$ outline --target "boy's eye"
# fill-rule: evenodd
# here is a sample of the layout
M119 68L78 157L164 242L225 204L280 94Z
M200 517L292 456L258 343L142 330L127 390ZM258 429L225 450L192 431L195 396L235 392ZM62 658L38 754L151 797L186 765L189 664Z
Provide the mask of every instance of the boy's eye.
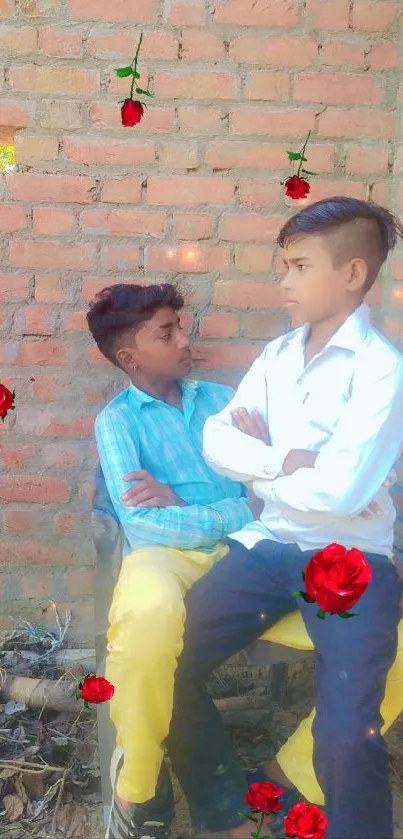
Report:
M300 264L296 267L298 267L298 270L302 271L306 269L307 267L307 266L303 264Z
M171 334L169 333L167 333L161 336L161 340L168 342L170 340L171 336Z

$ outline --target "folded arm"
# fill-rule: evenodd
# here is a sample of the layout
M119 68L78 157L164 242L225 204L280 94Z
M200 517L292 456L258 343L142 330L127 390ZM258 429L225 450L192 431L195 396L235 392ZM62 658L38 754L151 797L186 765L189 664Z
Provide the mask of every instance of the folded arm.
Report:
M181 549L211 548L220 540L252 520L252 516L245 498L235 499L225 499L210 505L198 505L168 506L151 508L133 507L127 506L122 499L130 486L125 480L129 472L141 470L138 447L131 431L123 421L104 413L97 418L95 426L96 439L100 461L108 491L117 516L130 546L135 547L141 544L156 544L175 547ZM136 486L133 480L131 486Z
M267 355L270 351L270 345L255 362L240 384L234 397L224 410L207 420L204 428L203 449L205 459L217 472L235 480L249 482L259 479L273 479L281 473L283 462L288 450L276 448L246 433L233 425L232 414L242 407L251 414L256 410L267 423L267 385L265 371L267 360Z
M254 486L257 496L286 507L305 512L320 512L351 517L359 514L366 509L386 480L399 456L403 440L403 362L399 361L387 372L376 369L365 369L357 374L352 395L334 434L318 453L314 468L302 468L290 475L278 478L270 483L257 482Z

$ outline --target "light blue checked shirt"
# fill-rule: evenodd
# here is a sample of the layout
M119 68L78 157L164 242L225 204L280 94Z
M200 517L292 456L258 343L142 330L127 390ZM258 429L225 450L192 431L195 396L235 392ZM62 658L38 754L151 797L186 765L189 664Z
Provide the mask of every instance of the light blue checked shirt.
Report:
M143 392L132 385L115 397L99 414L95 423L95 433L100 463L113 508L125 534L127 551L142 546L152 544L188 549L211 550L221 540L254 519L247 503L247 493L244 486L214 472L205 462L202 452L202 440L203 428L207 418L221 411L234 395L232 389L222 385L185 379L181 384L184 412ZM159 482L169 484L175 493L187 503L185 507L147 508L126 507L120 498L136 482L128 483L123 480L128 473L145 469Z

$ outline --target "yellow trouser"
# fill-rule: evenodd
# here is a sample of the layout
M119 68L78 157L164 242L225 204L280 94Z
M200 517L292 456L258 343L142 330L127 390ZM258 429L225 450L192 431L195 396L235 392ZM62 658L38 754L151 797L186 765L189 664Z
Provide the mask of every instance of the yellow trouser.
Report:
M124 763L118 779L117 792L122 799L140 804L153 797L163 758L163 742L168 735L172 712L174 679L178 658L182 650L185 615L184 596L191 586L227 553L228 548L221 544L214 552L184 551L153 546L139 549L124 558L109 613L108 654L106 662L106 677L115 687L115 693L110 703L110 713L117 732L117 743L124 751ZM309 801L320 805L324 803L323 794L317 782L312 763L313 745L311 730L313 711L282 748L276 758L289 779ZM388 676L385 698L381 709L386 732L403 708L403 622L399 629L399 652ZM297 612L284 618L264 634L263 639L299 649L313 649L300 614Z

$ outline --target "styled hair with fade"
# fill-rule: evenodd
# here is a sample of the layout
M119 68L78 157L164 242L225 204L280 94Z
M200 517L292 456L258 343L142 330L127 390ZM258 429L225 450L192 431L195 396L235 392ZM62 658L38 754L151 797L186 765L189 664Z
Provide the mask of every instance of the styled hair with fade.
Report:
M159 308L169 307L176 311L182 310L184 303L184 299L177 289L171 284L166 284L142 286L134 284L116 284L102 290L91 304L87 316L88 327L101 353L116 366L120 366L116 358L116 352L119 347L119 340L130 330L136 330L146 321L150 320Z
M305 208L289 219L280 231L277 242L283 248L292 242L310 236L325 236L333 258L335 268L355 258L359 258L365 261L368 267L368 277L365 289L367 292L377 278L380 268L387 258L389 253L395 246L399 237L403 239L403 224L393 213L373 202L340 196L322 200Z

